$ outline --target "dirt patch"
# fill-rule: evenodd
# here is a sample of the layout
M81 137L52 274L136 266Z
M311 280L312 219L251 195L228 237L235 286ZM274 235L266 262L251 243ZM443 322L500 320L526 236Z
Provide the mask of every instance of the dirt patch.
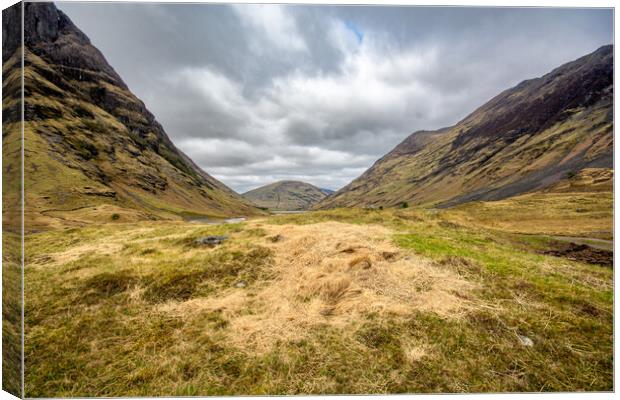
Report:
M611 251L595 248L585 244L567 243L558 241L550 242L551 249L542 251L542 254L566 258L570 260L612 267L613 265L613 252Z

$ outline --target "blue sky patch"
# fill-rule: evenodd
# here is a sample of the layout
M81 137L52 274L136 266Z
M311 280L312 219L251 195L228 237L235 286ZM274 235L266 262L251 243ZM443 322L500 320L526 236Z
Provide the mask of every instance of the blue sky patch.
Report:
M358 40L358 43L362 43L364 35L363 33L353 22L349 21L345 21L345 26L351 31L355 34Z

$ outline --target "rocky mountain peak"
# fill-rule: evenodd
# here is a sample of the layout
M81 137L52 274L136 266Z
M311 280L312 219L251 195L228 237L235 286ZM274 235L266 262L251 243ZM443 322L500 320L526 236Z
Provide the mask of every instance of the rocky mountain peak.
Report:
M71 68L88 73L104 73L108 81L116 85L126 88L125 84L115 70L110 66L101 52L92 45L89 39L80 29L76 27L70 19L51 2L38 2L36 3L25 3L24 14L24 40L27 48L35 54L55 64L59 64L66 68Z
M134 95L98 49L92 45L88 37L61 11L52 2L19 3L3 12L3 59L4 91L13 95L11 101L4 102L3 122L12 123L21 120L19 81L24 76L24 132L28 156L24 161L26 174L30 174L33 189L28 191L29 214L35 216L30 223L31 229L58 224L58 220L49 214L53 210L85 210L87 205L92 213L86 219L101 218L100 212L130 215L134 218L178 218L182 214L223 216L250 215L258 211L239 195L205 172L177 148L143 102ZM22 32L24 38L24 67L20 69ZM22 31L22 10L24 14Z

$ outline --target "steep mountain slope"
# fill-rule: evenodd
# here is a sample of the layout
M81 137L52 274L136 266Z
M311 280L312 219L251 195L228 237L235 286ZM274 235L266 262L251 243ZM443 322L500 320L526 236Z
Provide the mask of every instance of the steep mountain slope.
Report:
M561 180L554 184L543 189L542 192L547 193L581 193L585 192L594 193L604 193L613 194L613 170L606 168L585 168L577 173L570 173L566 178Z
M24 88L25 98L25 170L26 216L29 229L45 226L114 218L121 220L180 216L192 214L222 216L257 213L257 209L224 185L203 171L173 145L161 126L83 33L53 3L26 3L24 20L25 50ZM8 33L3 44L4 93L15 92L20 83L19 68L14 68L20 62L19 21L15 14L15 21L3 21L3 30ZM3 102L6 123L19 123L19 98L5 98Z
M292 211L307 210L327 196L323 190L305 182L293 181L280 181L254 189L243 194L244 197L258 206L272 210L287 211Z
M454 126L435 131L420 131L412 134L358 178L319 204L318 208L383 205L394 206L401 203L449 206L473 200L489 200L500 199L549 186L587 167L613 168L613 46L607 45L575 61L566 64L539 78L525 81L514 87L501 93Z

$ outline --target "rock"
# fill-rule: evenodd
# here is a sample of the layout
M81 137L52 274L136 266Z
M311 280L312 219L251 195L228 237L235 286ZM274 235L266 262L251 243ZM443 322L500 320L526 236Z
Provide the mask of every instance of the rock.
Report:
M395 259L398 254L397 252L383 251L381 254L382 258L386 260L391 260Z
M234 285L236 288L245 288L247 286L247 282L244 280L242 280L238 282Z
M148 173L141 174L137 174L135 177L135 184L144 190L155 194L159 191L163 191L168 187L168 183L165 177L158 176Z
M221 244L229 238L226 236L205 236L207 237L202 237L197 239L194 241L196 244L203 245L213 246Z
M282 240L283 240L283 236L279 234L272 236L268 238L270 241L274 243L279 242Z
M115 198L117 194L115 191L111 190L103 189L99 189L87 187L84 187L84 190L82 190L82 194L92 196L97 196Z
M522 335L517 335L520 342L523 346L528 347L533 347L534 345L534 344L533 340L526 336Z

